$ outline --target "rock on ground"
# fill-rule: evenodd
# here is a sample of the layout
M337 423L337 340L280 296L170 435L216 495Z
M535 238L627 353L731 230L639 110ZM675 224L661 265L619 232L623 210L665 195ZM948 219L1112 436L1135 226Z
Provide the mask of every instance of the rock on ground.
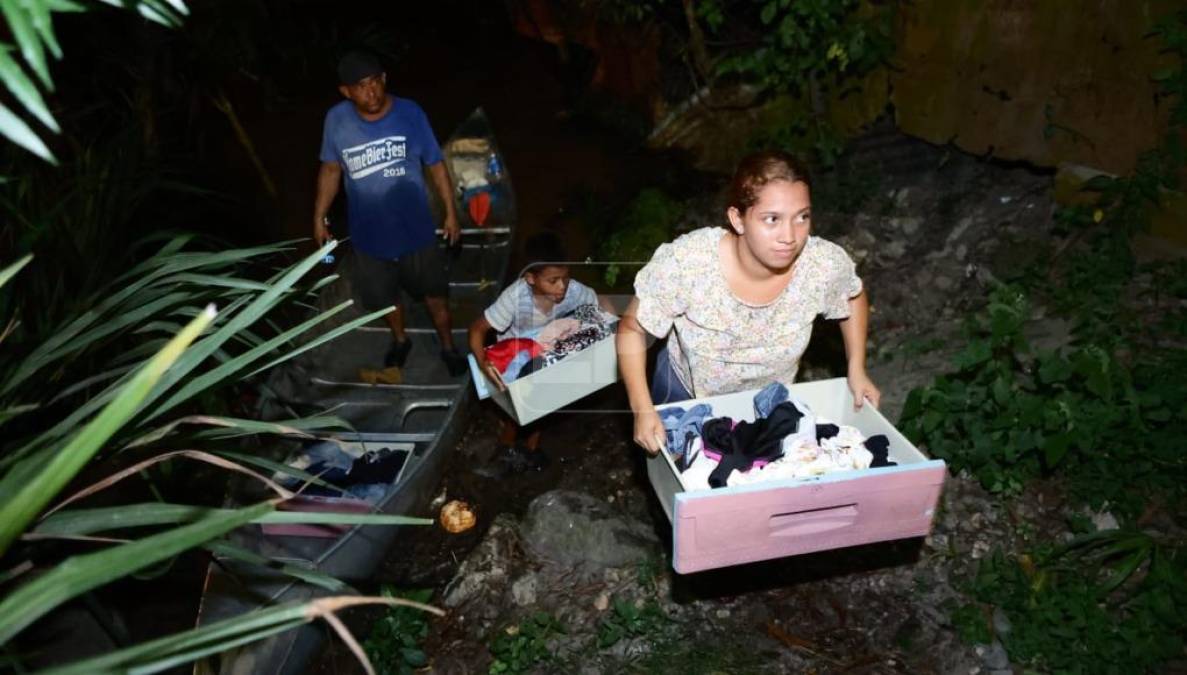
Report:
M593 569L625 566L645 560L657 553L658 541L651 526L624 518L605 502L590 495L570 491L556 490L540 495L530 505L522 527L524 543L535 558L542 562L567 566L581 565Z

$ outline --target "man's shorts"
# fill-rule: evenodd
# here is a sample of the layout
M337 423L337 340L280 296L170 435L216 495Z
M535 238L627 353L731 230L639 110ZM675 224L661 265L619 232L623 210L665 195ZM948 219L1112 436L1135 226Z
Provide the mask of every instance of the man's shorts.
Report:
M414 300L421 300L426 297L448 298L449 288L444 252L434 243L424 248L392 260L374 258L356 249L352 250L354 258L352 281L356 296L366 311L374 311L390 305L401 305L400 290L404 291Z

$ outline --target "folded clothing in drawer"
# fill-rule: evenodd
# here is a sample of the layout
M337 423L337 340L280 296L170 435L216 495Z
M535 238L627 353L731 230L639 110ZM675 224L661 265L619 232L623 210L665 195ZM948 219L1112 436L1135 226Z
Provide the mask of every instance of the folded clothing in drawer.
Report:
M479 399L491 398L520 425L527 424L617 381L618 374L614 332L618 318L591 304L579 306L565 316L537 330L519 333L513 338L503 340L488 348L487 357L500 371L503 386L490 382L488 374L480 370L475 359L470 357L471 373Z
M736 420L728 416L715 416L711 405L701 403L686 409L675 404L660 411L667 435L667 448L688 490L715 488L794 478L808 478L833 472L896 465L888 459L888 438L883 434L867 437L854 427L835 424L814 414L807 403L791 395L783 383L774 383L754 394L754 420Z
M673 528L673 566L680 574L817 551L928 534L947 469L942 461L928 459L870 404L856 411L845 380L840 378L787 386L785 400L778 388L705 398L659 407L672 452L661 452L647 461L648 477ZM709 475L731 454L741 456L744 470L733 464L721 487L709 488ZM699 481L693 470L699 461L712 464ZM771 418L780 405L786 407L762 429L752 429L757 421ZM759 451L746 442L758 437L767 449ZM717 445L732 445L724 456Z
M614 334L618 318L600 309L595 305L581 305L541 328L525 331L515 331L515 336L498 341L485 349L486 359L499 370L505 384L557 363L568 356L581 351Z

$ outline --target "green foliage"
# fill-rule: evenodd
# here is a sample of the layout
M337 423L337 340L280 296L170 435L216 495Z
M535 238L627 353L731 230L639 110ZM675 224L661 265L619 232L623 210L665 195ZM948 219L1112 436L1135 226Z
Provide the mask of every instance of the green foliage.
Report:
M309 431L343 426L343 421L328 417L273 423L189 414L197 396L231 385L333 338L379 314L360 317L297 346L294 340L347 306L342 305L285 329L268 320L278 308L312 298L324 282L301 280L333 246L333 242L263 281L234 276L244 261L277 255L284 245L208 253L184 250L190 238L179 236L109 286L94 290L81 313L64 319L45 335L25 335L23 341L6 341L0 357L0 421L6 434L0 446L0 552L12 567L27 559L44 568L9 581L0 597L0 646L8 646L27 626L79 595L165 562L186 551L204 546L217 555L267 567L324 588L340 588L342 584L316 571L283 564L219 540L230 531L249 522L328 522L343 522L344 514L277 512L277 503L293 495L273 485L279 498L239 509L213 509L165 502L127 503L88 509L63 509L62 492L85 471L108 478L73 494L80 499L132 476L154 479L150 469L178 458L214 460L189 448L218 452L230 439L258 433L309 437ZM229 644L240 644L293 626L291 615L272 623L243 627L196 645L189 633L101 658L130 667L161 662L180 664ZM76 554L71 548L44 544L45 539L89 537L105 535L100 549ZM133 450L147 458L120 472L105 463L118 453ZM386 516L353 514L371 524L402 524ZM0 279L8 281L26 260L0 270ZM168 452L171 443L182 443L186 451ZM298 624L317 616L307 611ZM238 465L214 459L225 468Z
M970 469L986 487L996 492L1017 493L1032 478L1059 474L1073 494L1095 506L1110 501L1131 516L1150 498L1181 499L1187 482L1187 465L1178 449L1187 430L1187 385L1175 374L1187 366L1187 317L1183 262L1137 265L1129 244L1130 236L1147 228L1166 191L1174 188L1185 155L1176 140L1142 156L1132 176L1092 178L1084 188L1097 194L1095 204L1063 208L1056 214L1055 231L1067 237L1058 254L1040 261L1020 281L1027 289L1001 288L991 296L987 309L971 322L967 345L956 360L956 371L910 393L901 421L906 432L958 469ZM1066 350L1034 354L1023 336L1029 293L1072 322L1074 340ZM1170 49L1187 56L1187 12L1159 24ZM1169 73L1161 79L1176 82L1182 73Z
M615 599L613 606L613 610L601 623L598 631L597 644L600 649L605 649L626 638L643 637L657 638L662 630L669 624L670 620L654 600L648 601L638 604L622 599Z
M1009 632L995 636L1003 642L1014 661L1043 672L1093 673L1156 672L1163 663L1182 654L1187 617L1180 609L1187 600L1187 561L1182 550L1160 545L1144 533L1127 530L1112 530L1085 535L1066 545L1008 559L999 552L982 560L976 576L967 589L976 602L960 607L954 614L954 622L966 640L984 644L994 637L992 616L995 609L1005 614L1011 626Z
M1187 430L1187 388L1180 375L1187 366L1187 287L1185 262L1138 264L1130 250L1130 236L1147 228L1166 191L1173 190L1185 156L1176 138L1185 105L1180 96L1168 143L1142 156L1133 174L1121 178L1099 177L1086 184L1096 202L1058 210L1053 229L1064 241L1048 255L1035 255L1032 267L1012 276L1020 285L996 289L984 310L969 322L966 346L955 361L955 370L910 393L901 423L905 431L957 469L968 469L993 492L1016 495L1034 478L1055 477L1078 501L1108 509L1130 523L1142 522L1135 516L1169 506L1171 519L1179 519L1187 490L1187 464L1180 449ZM953 620L966 640L983 643L1000 638L1014 662L1040 672L1096 673L1155 672L1169 660L1181 658L1187 626L1181 607L1187 600L1187 567L1181 535L1164 542L1132 527L1095 533L1088 518L1078 515L1068 524L1080 535L1065 545L1046 544L1031 523L1021 523L1018 533L1038 539L1033 552L1009 558L999 552L982 561L966 592L975 600L954 610ZM1070 343L1056 351L1035 352L1024 337L1032 298L1072 324ZM1187 56L1187 12L1159 24L1168 49ZM1008 618L1011 629L995 636L994 610ZM1161 82L1180 82L1182 70L1156 75Z
M677 225L685 210L685 205L658 188L648 188L639 192L626 208L623 214L602 237L602 243L597 250L598 259L610 262L605 273L605 281L609 286L625 285L631 282L638 267L629 263L646 263L658 246L674 238Z
M14 280L13 289L0 298L0 312L10 316L19 306L22 331L40 336L66 316L80 313L96 288L101 288L146 255L136 243L160 229L161 224L188 197L211 199L211 194L176 179L178 174L151 153L140 137L138 128L126 116L123 121L130 124L120 129L106 129L91 140L72 142L56 168L7 148L0 152L0 173L10 177L0 187L0 214L16 251L36 251L38 257L27 272Z
M800 156L812 157L816 166L832 167L844 148L845 138L825 117L812 110L811 106L804 104L802 100L783 97L771 109L773 119L760 126L747 141L747 148L752 151L774 148L781 149Z
M1030 479L1057 474L1065 478L1072 493L1097 506L1108 500L1119 505L1123 513L1134 514L1153 493L1176 499L1181 494L1186 465L1176 449L1187 428L1187 386L1171 374L1187 366L1187 357L1179 346L1187 336L1187 315L1178 299L1187 298L1180 276L1186 268L1182 262L1137 265L1127 239L1145 226L1168 180L1159 173L1178 170L1174 164L1142 165L1133 177L1097 180L1088 185L1102 197L1096 205L1064 208L1056 214L1056 229L1068 237L1064 256L1043 260L1020 280L1027 290L1006 287L992 294L987 309L972 321L954 372L937 378L931 386L911 391L901 419L905 431L958 469L969 469L992 491L1017 494ZM1072 321L1074 340L1069 348L1055 353L1033 353L1022 333L1029 313L1027 295L1041 297L1056 313ZM1154 316L1144 308L1153 304L1159 308Z
M407 675L427 665L428 659L422 648L422 644L429 631L428 619L425 613L408 606L395 606L388 609L384 616L374 624L370 635L363 646L380 675ZM400 592L386 586L382 590L382 596L402 598L426 604L432 597L433 589L417 589Z
M657 594L659 589L658 585L658 581L663 573L664 561L661 557L655 556L649 556L637 562L636 569L636 581L642 589L653 596Z
M966 348L956 357L955 372L938 377L932 385L911 391L900 422L904 432L950 463L955 470L969 469L990 491L1015 495L1033 478L1060 473L1074 494L1097 507L1108 500L1126 513L1135 513L1154 490L1171 498L1182 494L1185 465L1177 448L1187 429L1187 387L1169 373L1187 364L1181 350L1156 350L1152 346L1136 355L1132 342L1083 342L1061 351L1033 353L1022 331L1029 314L1027 296L1016 288L1004 287L993 292L987 309L969 323Z
M703 0L697 9L711 31L718 32L727 25L726 17L735 22L740 16L753 17L755 10L763 30L758 47L727 57L720 65L722 73L737 73L767 90L801 92L814 84L826 86L825 80L839 81L852 74L864 74L885 60L892 50L890 14L882 11L872 13L861 11L861 0L744 0L732 2L725 0Z
M504 673L512 674L528 672L537 665L553 659L553 653L549 647L549 640L559 634L564 634L565 630L558 620L543 611L529 617L518 624L513 625L500 632L490 645L490 650L494 658L489 670L492 675Z
M251 643L306 624L318 618L324 617L343 607L379 604L393 606L410 601L389 598L339 597L323 597L303 603L288 603L251 612L229 619L203 625L202 627L182 632L64 666L41 671L45 675L92 675L96 673L152 673L170 670L199 659L219 653L231 647ZM442 614L439 609L417 604L417 609ZM13 659L14 666L20 666Z
M1176 106L1172 109L1171 126L1176 127L1187 127L1187 68L1184 68L1184 60L1187 56L1187 10L1182 10L1177 13L1162 18L1156 23L1154 34L1158 36L1164 47L1163 51L1172 54L1179 59L1178 66L1164 69L1152 74L1151 78L1159 83L1163 94L1176 98Z
M51 93L55 87L48 66L47 54L57 60L64 54L54 34L53 17L55 13L84 11L94 3L81 3L65 0L2 0L0 7L12 37L24 62L24 68L10 55L14 47L0 40L0 79L26 111L54 133L59 131L57 123L46 105L37 85L25 72L25 68L32 72L42 87ZM54 156L37 132L5 106L0 105L0 132L12 142L51 163L56 163ZM182 0L101 0L106 4L125 9L133 9L147 19L167 26L178 26L188 11Z
M818 164L831 166L843 148L844 138L828 121L828 100L833 97L842 97L859 87L860 79L888 59L894 48L892 34L894 3L872 5L856 0L700 0L697 14L719 40L735 41L744 45L721 58L717 66L720 75L735 76L771 94L785 96L791 104L777 122L761 130L751 144L780 147L795 152L812 152Z

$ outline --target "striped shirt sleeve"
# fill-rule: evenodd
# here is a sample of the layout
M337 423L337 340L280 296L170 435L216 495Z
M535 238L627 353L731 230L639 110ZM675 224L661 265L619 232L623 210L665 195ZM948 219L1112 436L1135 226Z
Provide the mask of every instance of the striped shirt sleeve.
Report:
M526 286L523 280L519 279L504 290L492 305L485 310L484 315L491 327L500 333L506 332L512 325L519 310L519 302L520 296Z

